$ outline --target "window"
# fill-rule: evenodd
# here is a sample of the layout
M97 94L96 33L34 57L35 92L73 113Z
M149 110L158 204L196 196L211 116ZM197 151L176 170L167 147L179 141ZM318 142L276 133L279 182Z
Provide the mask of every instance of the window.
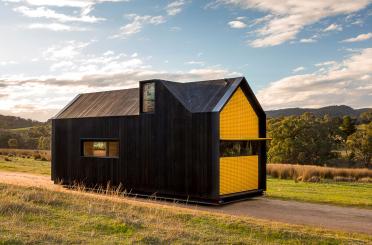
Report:
M82 156L93 157L101 157L118 158L119 156L119 142L116 140L102 140L104 141L98 140L83 140L82 143Z
M142 112L147 113L156 111L155 110L155 83L153 82L147 82L149 83L144 83L142 86Z
M259 150L260 141L235 141L221 140L220 143L220 157L244 156L257 155Z

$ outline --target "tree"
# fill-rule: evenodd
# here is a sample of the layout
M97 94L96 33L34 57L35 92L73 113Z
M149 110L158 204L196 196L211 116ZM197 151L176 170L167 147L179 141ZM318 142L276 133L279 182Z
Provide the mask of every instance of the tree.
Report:
M359 119L360 123L364 124L368 124L368 123L372 122L372 110L368 111L367 111L360 114Z
M17 148L18 144L18 143L17 139L12 138L8 140L8 147L11 148Z
M312 113L305 113L299 117L292 116L290 117L285 117L280 120L269 120L268 126L269 134L273 139L270 143L270 146L268 152L268 157L270 162L310 164L321 164L334 157L332 150L334 143L334 139L332 133L330 130L330 121L317 118Z
M41 150L49 150L50 148L50 137L46 137L42 136L38 139L38 149Z
M351 153L352 158L357 161L360 161L365 164L365 167L372 167L371 161L372 155L372 122L368 123L370 124L361 125L356 132L349 136L347 140L347 146L349 150Z
M356 130L355 124L355 120L352 120L350 116L345 116L344 115L342 124L340 126L340 130L344 133L345 137L345 139L350 135L354 133Z

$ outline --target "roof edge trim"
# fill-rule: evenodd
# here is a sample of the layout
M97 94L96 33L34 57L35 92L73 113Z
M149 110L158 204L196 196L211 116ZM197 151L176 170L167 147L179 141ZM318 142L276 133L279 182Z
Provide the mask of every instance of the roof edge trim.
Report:
M219 112L231 96L235 91L240 84L244 79L244 77L239 77L235 79L235 80L231 85L226 92L219 101L213 109L212 112Z
M58 117L72 105L81 95L82 94L77 94L79 95L75 96L73 100L71 101L61 110L53 117L50 119L58 119Z

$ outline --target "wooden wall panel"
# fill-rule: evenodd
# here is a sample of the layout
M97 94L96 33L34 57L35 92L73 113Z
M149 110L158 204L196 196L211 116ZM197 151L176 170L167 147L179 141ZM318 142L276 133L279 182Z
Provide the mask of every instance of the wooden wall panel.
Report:
M155 193L186 198L217 199L218 170L214 151L217 149L215 141L216 136L211 129L216 119L216 115L212 113L197 113L193 114L186 110L161 83L156 83L156 106L154 114L142 114L137 116L88 118L68 119L53 119L52 160L52 171L54 180L63 179L65 184L71 184L75 181L83 182L88 185L100 184L105 185L109 181L114 185L121 183L130 191L135 192ZM118 159L112 158L81 157L81 141L83 139L119 139L120 156Z

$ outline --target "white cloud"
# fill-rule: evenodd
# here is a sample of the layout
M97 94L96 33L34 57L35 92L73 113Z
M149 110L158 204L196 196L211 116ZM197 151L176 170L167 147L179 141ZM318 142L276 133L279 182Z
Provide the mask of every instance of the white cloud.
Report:
M365 34L361 34L356 37L343 40L342 42L358 42L370 39L372 38L372 33L367 33Z
M22 6L14 8L14 11L18 12L24 15L25 16L32 18L41 18L52 19L61 22L79 22L94 23L105 20L104 18L100 18L93 16L86 15L85 12L79 16L73 16L62 14L50 9L44 7L30 8L25 6Z
M333 24L330 25L324 29L323 28L323 32L336 31L342 31L342 26L338 25L333 23Z
M139 32L143 29L144 26L149 24L154 25L158 25L163 23L166 21L164 17L159 15L160 16L152 16L148 15L142 16L134 14L130 14L126 16L131 20L131 22L120 28L120 33L117 34L111 37L116 38L126 38Z
M2 61L0 62L0 66L5 66L18 64L18 62L11 60L7 61Z
M27 28L32 29L41 29L55 31L85 31L88 29L72 26L64 24L56 23L32 23L27 26Z
M177 15L178 14L182 11L182 9L187 2L188 1L182 0L177 0L170 3L166 6L166 11L168 15L173 16Z
M301 66L299 67L298 67L292 70L293 73L295 73L305 70L305 67Z
M47 60L57 61L63 59L71 59L75 58L79 55L80 55L82 50L90 44L90 42L86 42L68 41L69 42L64 42L60 44L56 45L54 45L46 49L43 53L43 57Z
M239 20L236 20L228 22L228 25L232 28L237 29L241 29L246 27L247 25L243 22Z
M299 42L304 43L315 43L317 40L313 38L304 38L299 40L301 41Z
M196 61L192 60L192 61L185 62L185 64L191 65L195 65L204 66L205 64L205 62L201 61Z
M338 63L335 61L326 61L324 62L323 62L315 64L316 67L328 66L332 65L336 65Z
M255 30L256 38L248 43L253 47L263 47L279 45L285 42L295 39L300 31L305 27L317 22L322 19L333 16L352 13L360 10L366 7L371 2L368 0L356 0L352 1L348 0L306 1L301 1L285 0L281 1L273 0L216 0L213 4L209 4L208 7L217 6L223 4L231 5L239 7L243 9L255 9L268 14L262 19L262 25Z
M40 74L32 77L19 74L12 76L0 75L1 98L0 109L0 114L7 114L33 118L33 119L46 120L54 115L79 93L134 87L138 87L138 81L155 78L185 82L198 80L237 76L241 75L219 67L203 67L203 69L193 69L177 71L157 70L152 68L148 58L142 58L136 52L129 56L123 53L117 53L109 50L98 55L89 53L89 42L68 41L55 44L44 51L44 58L43 62L48 62L50 66L47 75Z
M368 48L338 63L328 62L318 65L321 69L315 72L306 74L290 76L271 83L268 87L258 92L258 97L266 109L271 109L289 107L317 107L335 104L346 104L357 108L364 107L371 107L372 85L371 79L372 73L372 48Z

